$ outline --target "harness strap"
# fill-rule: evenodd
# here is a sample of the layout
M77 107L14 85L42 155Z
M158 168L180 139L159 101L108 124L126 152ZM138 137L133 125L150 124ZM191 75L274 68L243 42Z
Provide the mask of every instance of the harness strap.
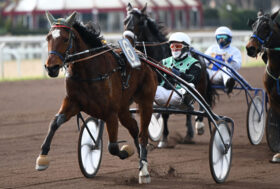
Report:
M266 71L269 76L273 79L276 80L276 86L277 94L280 95L280 86L279 82L280 76L277 77L279 78L277 78L271 74L268 70L268 66L266 66Z
M278 80L280 77L280 75L278 78L272 75L268 70L268 66L266 66L266 71L269 76L275 80Z
M216 71L210 79L210 80L212 84L215 77L218 73L220 70L220 69ZM222 70L222 67L221 68Z
M146 42L142 41L144 42L135 42L135 45L138 46L158 46L163 45L168 43L168 41L162 42L161 43L157 42Z
M114 50L110 48L111 49L108 49L99 53L97 53L93 55L87 57L72 61L66 63L68 64L72 64L84 61L90 59L94 58L95 57L105 53L109 51Z
M118 67L105 74L101 75L100 76L96 78L86 79L81 79L77 77L71 76L70 77L71 79L80 81L85 82L92 82L101 81L105 80L111 76L109 75L111 75L116 72L122 69L121 67Z
M49 54L53 54L58 56L63 63L64 60L64 56L60 53L56 51L49 51Z
M263 40L259 37L256 35L254 34L250 37L255 38L262 44L264 44L264 40Z
M174 91L175 90L172 90L170 95L165 105L164 106L164 107L168 107L171 99L173 95Z

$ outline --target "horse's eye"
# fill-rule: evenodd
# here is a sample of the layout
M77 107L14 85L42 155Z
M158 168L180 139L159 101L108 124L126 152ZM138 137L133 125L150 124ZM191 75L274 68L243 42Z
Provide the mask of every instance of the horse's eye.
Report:
M50 35L47 35L46 40L47 41L51 40L50 39Z

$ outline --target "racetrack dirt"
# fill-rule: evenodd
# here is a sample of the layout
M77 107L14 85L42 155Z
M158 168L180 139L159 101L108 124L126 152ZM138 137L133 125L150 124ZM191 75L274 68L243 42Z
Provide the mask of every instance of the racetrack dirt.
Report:
M172 115L169 121L169 128L170 132L169 139L170 144L174 148L162 149L154 149L148 152L149 169L152 181L149 185L138 185L138 159L136 154L126 160L122 160L109 154L107 148L108 141L106 132L104 132L104 149L100 170L93 179L86 179L80 172L77 155L78 133L75 118L64 124L55 134L49 155L51 161L50 166L46 171L39 172L35 170L35 162L48 129L49 123L57 112L65 94L64 79L50 79L46 80L11 82L0 83L0 188L99 188L161 188L224 188L228 189L235 188L252 188L257 189L280 188L279 172L280 164L274 164L268 163L273 154L269 149L264 136L262 143L256 146L250 144L247 136L246 123L247 106L244 92L235 91L231 97L221 93L220 98L213 111L220 115L225 115L232 118L235 122L235 130L233 140L233 159L230 173L225 183L221 184L216 184L211 176L209 165L209 146L210 136L208 127L203 136L195 136L196 144L192 145L178 144L178 139L186 134L185 115ZM254 87L263 87L262 78L264 67L256 68L241 68L240 74ZM119 131L119 140L127 140L130 144L134 144L127 131L120 124ZM157 146L154 141L151 145Z

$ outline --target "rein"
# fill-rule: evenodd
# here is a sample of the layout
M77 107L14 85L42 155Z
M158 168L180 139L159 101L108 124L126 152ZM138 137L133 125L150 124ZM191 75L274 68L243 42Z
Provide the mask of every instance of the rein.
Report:
M91 59L98 56L110 51L114 50L110 48L110 49L105 50L101 52L95 54L87 57L78 59L73 61L67 62L66 60L65 64L72 64L84 61L90 59ZM76 56L76 54L74 54L70 57ZM89 53L88 51L87 53Z
M280 76L278 76L278 78L272 75L268 70L268 66L266 66L266 72L270 77L276 81L276 85L277 89L276 87L277 93L279 96L280 94L280 83L279 85Z
M144 42L135 42L135 45L138 46L158 46L163 45L168 43L168 41L162 42L158 43L160 42L146 42L142 41Z

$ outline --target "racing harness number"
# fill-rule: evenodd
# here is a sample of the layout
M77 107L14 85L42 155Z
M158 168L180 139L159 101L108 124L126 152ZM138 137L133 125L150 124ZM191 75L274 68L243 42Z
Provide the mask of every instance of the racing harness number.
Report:
M140 60L137 54L135 53L134 48L133 48L128 40L128 39L125 38L118 41L118 42L126 57L132 68L135 68L140 66L141 64Z

